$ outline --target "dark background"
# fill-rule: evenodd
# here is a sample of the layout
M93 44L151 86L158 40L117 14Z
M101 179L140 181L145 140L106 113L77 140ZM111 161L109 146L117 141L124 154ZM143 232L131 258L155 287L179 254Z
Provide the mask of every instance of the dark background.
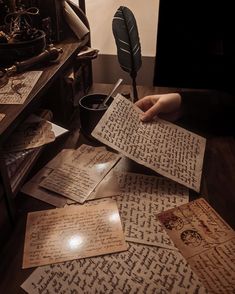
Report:
M212 88L226 90L233 90L235 55L235 41L234 10L228 1L210 1L206 0L190 1L182 1L160 0L158 32L155 67L154 84L156 86L190 87L197 88Z

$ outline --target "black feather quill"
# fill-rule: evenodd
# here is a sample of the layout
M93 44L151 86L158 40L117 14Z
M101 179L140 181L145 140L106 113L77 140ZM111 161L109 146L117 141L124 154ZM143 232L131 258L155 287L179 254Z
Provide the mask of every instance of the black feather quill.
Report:
M138 98L136 86L136 81L137 73L140 68L142 63L141 56L141 49L138 30L137 24L134 16L131 10L124 6L120 6L116 12L113 18L112 25L113 34L116 42L118 59L120 65L122 69L130 74L132 81L134 98L135 102Z

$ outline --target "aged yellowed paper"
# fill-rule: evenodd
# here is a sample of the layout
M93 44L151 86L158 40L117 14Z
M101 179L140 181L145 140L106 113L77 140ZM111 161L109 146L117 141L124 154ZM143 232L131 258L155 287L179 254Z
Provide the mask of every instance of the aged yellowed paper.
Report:
M188 202L188 189L181 185L167 179L158 177L132 173L116 173L116 176L119 180L121 192L119 196L114 197L117 201L120 215L124 230L126 239L128 241L144 244L163 247L165 248L176 249L175 246L162 225L156 217L156 214L163 211L183 204Z
M117 201L123 227L125 234L126 240L132 242L150 245L173 249L176 249L175 246L162 225L156 218L156 214L166 210L183 204L188 202L189 198L188 188L168 179L161 177L151 176L135 173L115 171L115 167L104 179L96 190L98 190L92 194L93 199L97 199L114 195L112 198Z
M24 193L38 199L53 205L57 207L63 207L67 204L75 203L75 201L65 197L57 193L50 190L44 188L40 186L40 183L46 178L57 168L64 162L69 161L73 161L80 165L85 166L94 159L97 154L97 150L105 150L105 147L94 147L83 144L77 149L65 149L60 152L50 161L37 173L35 174L33 178L29 180L26 184L24 184L21 190Z
M27 182L25 183L21 189L21 193L22 192L33 197L57 207L64 207L68 202L70 200L64 197L63 196L39 186L40 182L45 178L59 165L65 160L69 157L76 153L74 149L65 149L60 152L50 161L40 170ZM77 149L77 153L79 152Z
M50 173L39 185L42 187L62 195L77 202L82 203L87 200L88 197L98 184L116 163L120 159L120 155L113 152L107 151L104 147L100 148L94 148L93 146L92 152L83 153L82 155L73 159L69 158L65 161Z
M119 94L115 98L93 131L92 136L107 145L120 152L131 159L154 170L158 173L182 184L196 191L200 191L200 185L203 163L206 139L176 125L160 119L156 121L148 123L141 122L140 118L141 110L131 102Z
M113 170L115 170L115 166L113 169L111 169L108 173L102 180L95 188L90 194L87 199L87 200L91 200L109 197L116 195L120 195L121 192L120 187L118 180L117 173Z
M39 147L55 140L55 134L52 129L52 125L50 122L43 119L39 117L34 115L30 115L23 123L19 125L15 131L12 134L4 145L4 151L11 152Z
M90 258L76 260L37 268L21 286L26 292L31 294L44 293L85 293L89 294L98 293L113 293L117 294L130 293L174 293L187 294L192 293L203 294L207 293L197 276L192 270L190 266L179 252L152 246L144 246L140 244L129 243L128 247L128 251L113 254Z
M216 212L203 198L188 203L173 209L163 212L157 216L158 218L164 226L167 232L183 256L186 258L193 269L198 275L201 280L210 293L235 293L235 232Z
M42 71L31 71L23 73L10 77L8 82L4 87L0 88L0 104L23 104L32 90L42 73Z
M27 219L23 263L23 268L27 268L66 261L76 259L122 251L126 250L127 246L125 242L116 201L110 200L105 202L87 206L67 206L67 207L29 213Z

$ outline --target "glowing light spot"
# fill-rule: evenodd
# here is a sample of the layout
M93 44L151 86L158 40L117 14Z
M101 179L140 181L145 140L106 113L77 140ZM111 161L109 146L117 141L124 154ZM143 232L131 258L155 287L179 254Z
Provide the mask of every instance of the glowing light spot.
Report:
M96 170L101 171L107 168L107 163L100 163L95 165L95 169L98 169Z
M68 240L68 245L71 250L74 250L80 247L81 247L81 246L83 242L83 238L81 236L77 235L73 236Z
M118 222L119 220L119 213L114 213L109 216L109 221L112 222Z

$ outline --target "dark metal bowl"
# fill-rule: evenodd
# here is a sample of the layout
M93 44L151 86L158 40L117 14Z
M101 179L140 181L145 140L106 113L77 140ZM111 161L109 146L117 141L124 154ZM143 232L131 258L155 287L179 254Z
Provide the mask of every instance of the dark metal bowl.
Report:
M5 67L10 66L15 62L24 60L39 54L45 49L46 45L46 35L44 31L40 30L39 31L39 36L36 38L32 40L13 43L0 43L0 67Z

